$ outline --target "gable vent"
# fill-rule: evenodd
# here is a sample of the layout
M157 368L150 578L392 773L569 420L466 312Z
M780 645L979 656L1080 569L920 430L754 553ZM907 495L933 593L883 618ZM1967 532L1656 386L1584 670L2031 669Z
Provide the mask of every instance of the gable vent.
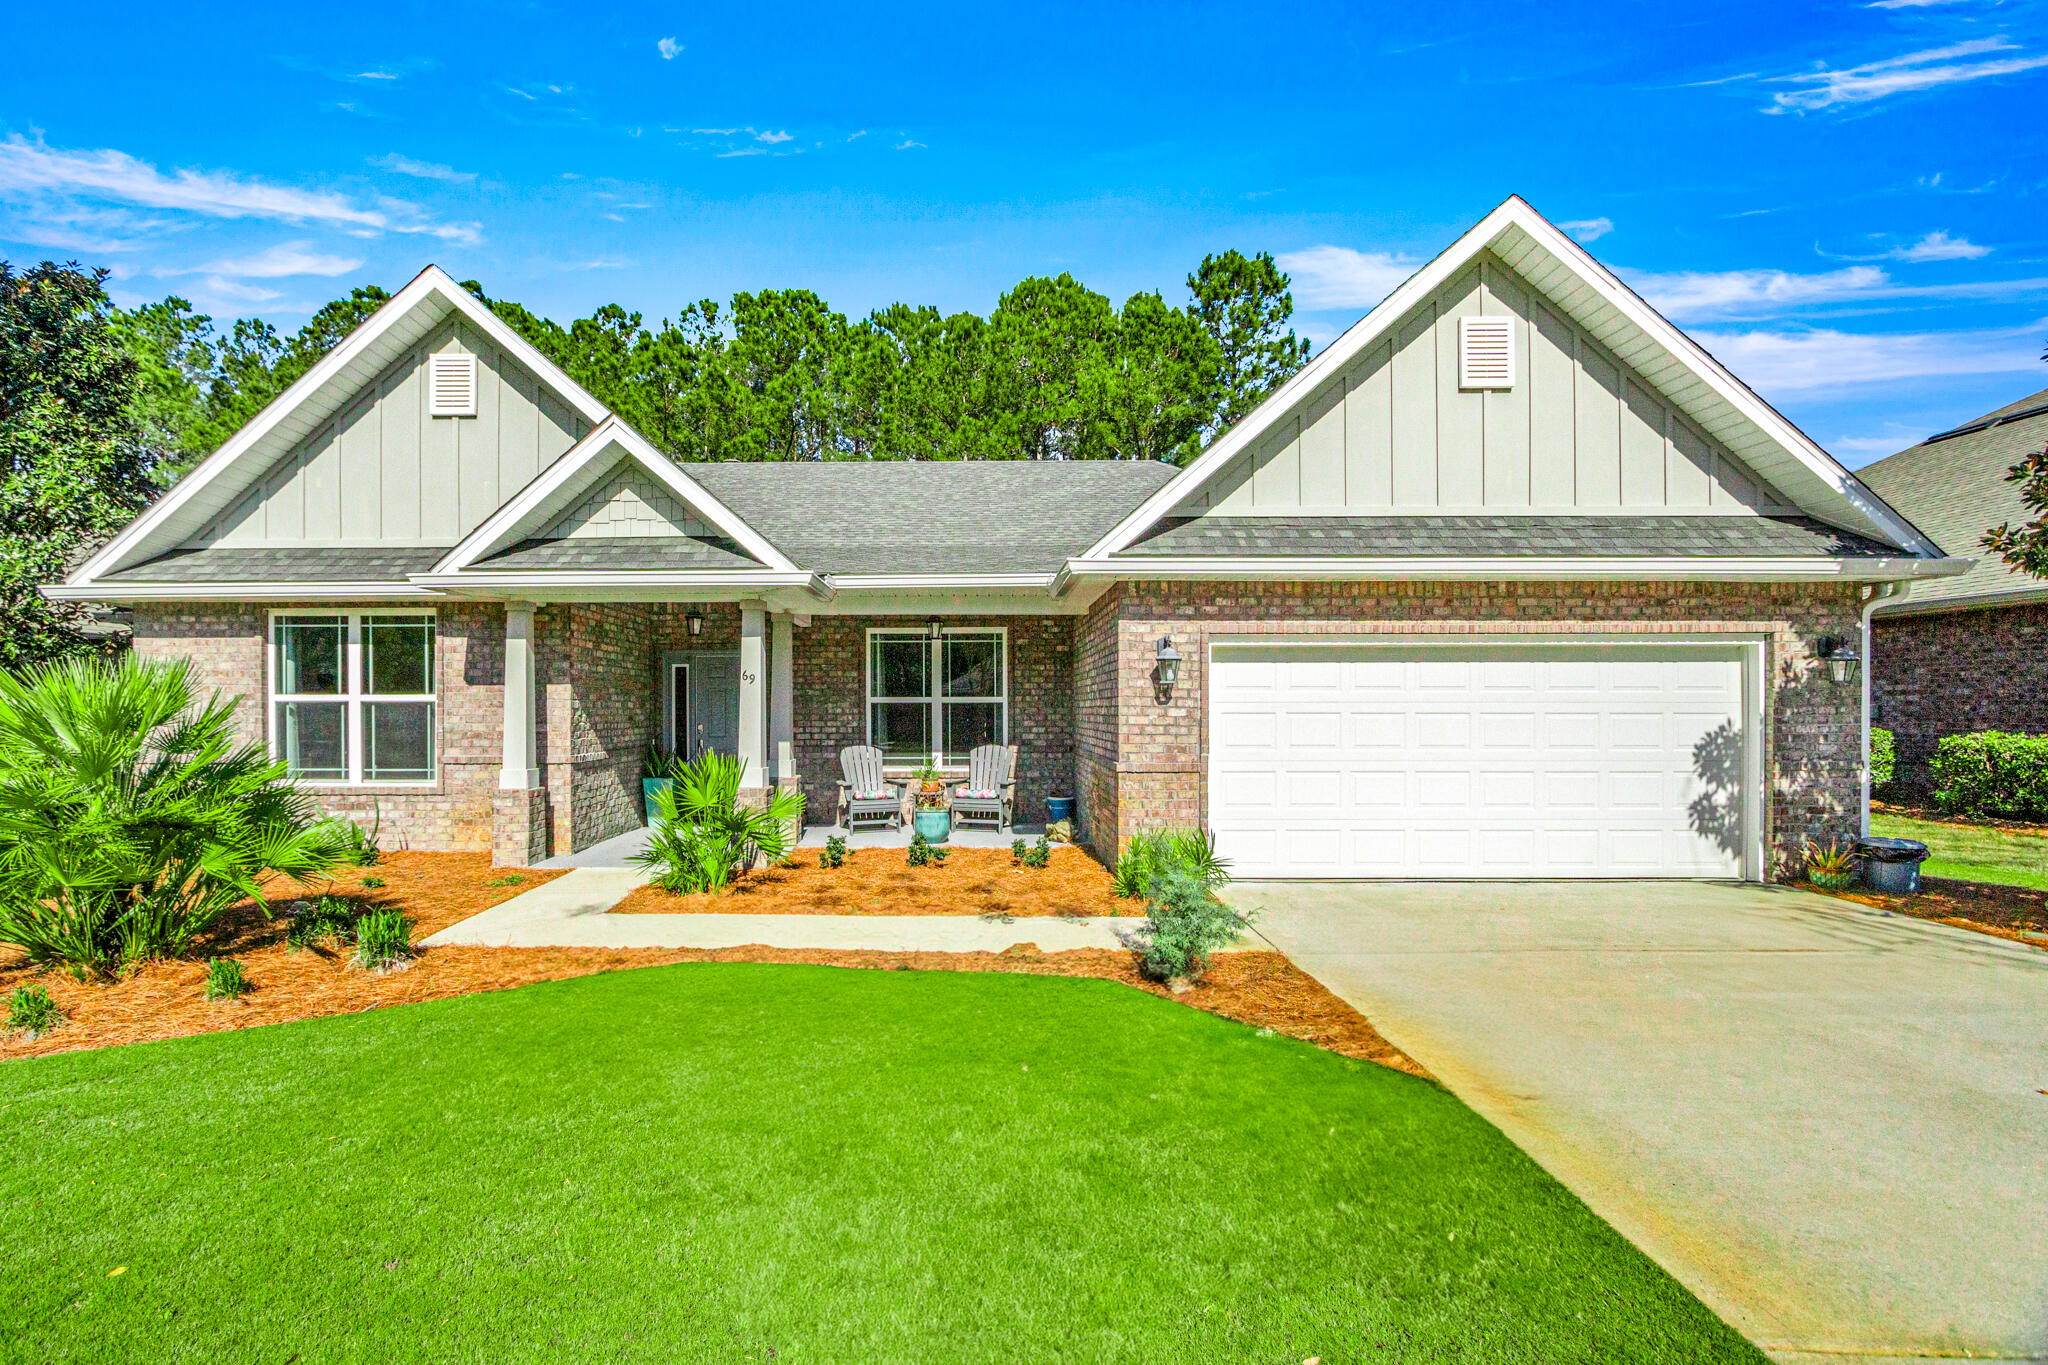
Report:
M477 412L477 358L474 354L441 353L429 356L429 411L431 416L475 416Z
M1512 317L1463 317L1459 321L1459 388L1464 389L1511 389L1514 385L1514 357Z

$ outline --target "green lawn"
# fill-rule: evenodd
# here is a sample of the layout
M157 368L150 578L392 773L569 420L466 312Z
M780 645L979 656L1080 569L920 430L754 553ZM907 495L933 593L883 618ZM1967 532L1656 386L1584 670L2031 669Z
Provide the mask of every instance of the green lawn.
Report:
M1446 1091L1098 980L740 965L688 965L636 970L344 1017L0 1065L1 1358L29 1361L983 1361L1082 1362L1763 1361L1746 1343Z
M2011 833L1994 827L1947 824L1873 812L1870 825L1873 835L1917 839L1929 845L1930 857L1922 866L1923 875L2048 889L2048 836Z

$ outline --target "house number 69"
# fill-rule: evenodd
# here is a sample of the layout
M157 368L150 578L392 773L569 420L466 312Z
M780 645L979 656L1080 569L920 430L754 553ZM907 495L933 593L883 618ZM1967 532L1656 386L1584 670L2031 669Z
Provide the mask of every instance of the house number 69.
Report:
M747 684L754 684L757 680L757 676L754 672L742 670L742 681Z

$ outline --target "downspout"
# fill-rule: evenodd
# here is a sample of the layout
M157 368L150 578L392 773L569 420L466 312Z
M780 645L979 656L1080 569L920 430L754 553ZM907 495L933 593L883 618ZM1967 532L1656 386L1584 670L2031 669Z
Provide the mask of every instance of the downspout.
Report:
M1894 582L1887 582L1863 589L1867 595L1861 610L1861 720L1860 807L1859 836L1869 837L1872 783L1871 764L1872 683L1874 664L1872 612L1882 603L1904 595L1910 586Z

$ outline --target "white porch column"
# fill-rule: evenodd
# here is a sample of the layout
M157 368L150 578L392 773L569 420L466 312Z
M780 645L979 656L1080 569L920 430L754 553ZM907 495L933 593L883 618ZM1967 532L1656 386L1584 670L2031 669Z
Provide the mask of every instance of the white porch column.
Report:
M745 765L741 789L763 789L768 785L765 737L767 715L766 658L766 611L760 602L741 604L737 755Z
M791 616L784 611L771 614L769 714L769 751L774 760L773 780L778 785L790 782L795 777L793 757L793 648Z
M503 710L504 731L500 789L525 790L540 787L540 775L536 764L535 711L535 606L530 602L508 602L506 606L505 655Z

